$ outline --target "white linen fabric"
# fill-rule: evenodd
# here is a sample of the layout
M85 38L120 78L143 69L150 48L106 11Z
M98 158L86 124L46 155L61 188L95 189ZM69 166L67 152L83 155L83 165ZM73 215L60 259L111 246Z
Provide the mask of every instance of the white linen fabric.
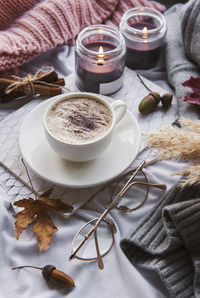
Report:
M48 251L44 252L39 252L36 238L29 229L23 232L19 240L15 240L13 210L9 200L9 196L1 188L0 193L0 223L1 231L0 235L1 255L0 263L1 268L0 289L0 297L17 298L53 298L62 297L67 294L68 296L73 298L84 297L108 298L113 297L119 298L146 297L152 298L159 297L169 297L167 292L156 274L137 269L131 264L122 251L119 244L121 239L126 235L130 227L136 226L141 218L160 200L163 195L163 191L159 190L151 190L149 198L144 207L132 213L124 214L115 209L110 212L109 218L113 219L117 229L115 236L115 243L109 254L103 258L105 267L103 271L99 270L96 261L92 262L83 262L78 260L68 261L71 250L71 243L74 236L78 230L85 222L97 217L103 212L105 207L109 204L110 200L111 188L99 194L89 203L88 203L69 219L53 216L54 223L59 228ZM56 268L65 272L75 280L76 287L69 291L57 288L49 284L43 279L40 271L35 269L28 268L12 271L11 267L24 265L43 266L49 264L54 264ZM163 162L158 165L150 166L147 171L151 181L155 183L167 183L168 189L179 179L170 175L175 172L184 164L177 165L173 162Z

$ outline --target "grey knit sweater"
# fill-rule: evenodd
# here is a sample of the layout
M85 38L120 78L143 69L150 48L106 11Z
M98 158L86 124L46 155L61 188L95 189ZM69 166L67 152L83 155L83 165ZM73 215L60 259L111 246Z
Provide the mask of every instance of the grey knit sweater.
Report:
M191 0L181 8L181 10L179 6L174 13L166 15L167 23L166 50L166 67L167 77L170 84L174 87L177 99L183 98L188 90L184 87L180 84L187 80L192 76L196 77L200 76L200 72L198 66L200 66L200 0Z
M131 262L149 270L155 270L159 274L161 279L167 288L171 297L187 298L196 297L200 297L200 185L195 185L190 187L185 187L181 189L177 186L173 187L150 213L143 218L136 230L130 232L129 236L121 241L121 247Z
M181 12L181 23L182 35L184 46L185 51L187 56L198 66L199 69L200 65L200 0L190 0L183 8Z

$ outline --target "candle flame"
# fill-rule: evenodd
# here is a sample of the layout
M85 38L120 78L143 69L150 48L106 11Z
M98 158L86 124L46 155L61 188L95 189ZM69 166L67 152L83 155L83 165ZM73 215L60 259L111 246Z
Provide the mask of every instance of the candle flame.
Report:
M100 28L99 27L98 32L99 34L103 34L104 32L104 30Z
M99 47L99 55L98 56L103 56L101 54L104 53L103 47L101 46ZM104 56L104 55L103 55Z
M103 64L104 62L104 51L102 46L99 47L98 55L97 55L99 59L97 60L97 64Z
M145 26L142 31L142 38L144 39L148 38L148 31L146 26Z

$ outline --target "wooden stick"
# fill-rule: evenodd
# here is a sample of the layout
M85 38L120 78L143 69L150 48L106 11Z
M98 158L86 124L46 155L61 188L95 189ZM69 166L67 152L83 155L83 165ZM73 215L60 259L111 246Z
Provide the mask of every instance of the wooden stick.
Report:
M57 81L60 80L57 75L56 71L53 71L46 74L47 75L43 74L39 74L36 80L38 80L48 83L52 83ZM16 80L9 79L5 78L0 78L0 90L4 90L10 85L16 81Z
M10 101L19 97L27 96L31 96L35 94L39 94L43 96L53 96L58 95L62 93L62 88L65 84L64 78L58 78L58 74L56 72L53 68L51 68L52 70L45 72L36 74L35 77L33 76L30 77L30 85L29 82L29 77L23 77L20 82L20 78L16 77L16 80L4 78L0 78L0 101L1 103L5 103ZM6 91L10 92L8 93L8 95ZM27 82L26 84L26 80L27 78Z
M38 80L39 80L49 83L57 81L59 79L58 76L58 75L54 69L53 71L45 73L42 73L38 75Z

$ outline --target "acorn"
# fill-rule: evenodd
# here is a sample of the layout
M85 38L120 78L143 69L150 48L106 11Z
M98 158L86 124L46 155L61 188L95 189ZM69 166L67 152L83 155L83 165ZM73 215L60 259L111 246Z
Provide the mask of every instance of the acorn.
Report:
M164 108L169 108L171 104L173 96L172 94L168 93L164 94L161 98L161 102Z
M146 85L138 73L137 76L146 89L150 92L147 96L143 98L143 99L140 103L138 108L140 112L140 113L144 114L148 114L154 111L156 107L160 102L161 98L160 94L156 92L154 92Z
M71 288L75 287L75 284L73 279L69 276L63 272L59 270L58 271L54 265L47 265L42 268L34 266L24 266L16 267L12 268L12 270L24 268L26 267L31 268L42 270L42 274L45 279L61 287L66 288Z
M144 114L148 114L154 111L156 107L160 101L160 97L161 98L159 94L155 92L152 92L147 95L147 96L143 98L139 105L138 110L139 108L140 113Z
M42 274L44 278L48 281L52 282L62 287L71 288L75 287L74 280L69 276L63 272L59 270L58 271L54 265L47 265L42 268Z

